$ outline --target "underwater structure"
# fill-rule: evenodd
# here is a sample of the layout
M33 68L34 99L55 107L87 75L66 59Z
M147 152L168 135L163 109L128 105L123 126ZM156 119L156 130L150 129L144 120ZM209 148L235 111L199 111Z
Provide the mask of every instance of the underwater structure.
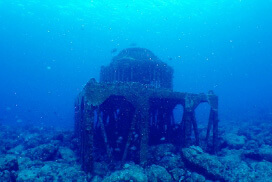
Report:
M83 90L78 96L75 103L75 133L79 140L79 154L83 169L90 173L93 169L94 161L104 160L109 161L133 161L140 164L145 164L148 160L148 147L154 145L165 143L171 143L181 147L199 144L199 133L195 116L195 110L200 103L207 102L211 106L206 136L206 142L208 143L209 136L212 129L212 151L216 153L218 142L218 97L211 91L207 94L198 94L177 92L173 91L173 69L163 62L148 49L140 48L129 48L121 51L118 55L114 57L109 65L101 67L100 78L100 83L93 78L87 83ZM183 114L182 121L175 121L173 110L178 105L183 105Z

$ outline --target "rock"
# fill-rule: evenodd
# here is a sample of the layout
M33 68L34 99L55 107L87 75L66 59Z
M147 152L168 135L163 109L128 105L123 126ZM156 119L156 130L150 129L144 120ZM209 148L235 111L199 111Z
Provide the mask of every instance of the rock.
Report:
M272 162L272 147L267 145L262 145L261 148L253 150L244 151L243 156L244 154L244 157L252 159L258 161L266 160L267 161Z
M187 167L195 172L202 174L213 180L218 180L225 181L224 174L224 167L222 163L220 162L216 156L213 156L203 152L201 148L199 147L191 146L193 147L182 149L182 156L185 162L186 167Z
M17 181L64 181L62 182L71 181L75 181L82 182L86 181L86 175L82 170L81 172L80 166L77 165L71 166L68 164L59 163L55 162L45 162L45 164L43 167L39 168L32 167L27 169L21 170L18 175Z
M185 176L186 172L184 169L179 168L175 168L171 170L170 169L170 173L173 177L175 182L176 181L180 181L178 180L181 179L182 176Z
M243 182L251 181L255 181L251 178L250 174L252 173L252 169L247 165L247 163L241 160L240 155L241 152L234 150L234 152L229 152L228 155L225 156L220 159L225 168L226 169L224 175L226 180L227 178L229 182L230 181L245 181Z
M103 179L99 176L94 176L91 181L92 182L101 182Z
M60 147L59 150L60 156L64 161L65 159L65 162L71 163L75 163L77 159L76 155L75 155L74 151L73 151L70 149L66 147Z
M272 162L272 147L267 145L262 145L260 149L259 148L259 153L261 157L263 160L268 160L266 161Z
M16 180L16 182L25 182L25 181L29 182L33 182L37 181L39 171L41 170L37 168L31 168L29 169L24 169L20 171L19 170L18 176Z
M0 181L7 182L12 182L12 179L10 171L6 170L2 171L0 171Z
M141 166L133 165L126 169L120 170L114 172L109 176L104 178L103 181L104 182L121 182L125 181L142 182L148 182L148 179L145 173L144 172L143 168L139 167Z
M21 139L15 140L17 139L9 139L11 138L5 139L5 138L1 141L3 148L4 149L2 150L7 151L15 147L21 143L18 143L22 140Z
M172 180L171 176L167 171L166 169L160 166L156 165L154 165L150 166L150 167L146 169L146 173L148 177L148 181L151 182L171 182Z
M227 133L229 134L225 134L223 137L224 142L225 141L227 147L231 149L240 149L244 146L246 141L246 137L245 136L241 136L231 133Z
M246 143L244 147L245 147L245 150L255 150L259 148L259 147L258 143L254 140L250 140L247 142Z
M191 175L191 181L194 182L205 182L206 181L204 176L201 175L197 173L193 172Z
M53 171L53 169L51 165L50 164L50 163L46 164L40 169L40 170L38 174L40 175L38 176L44 176L42 177L51 176L53 180L54 179L56 178L52 176L54 175L53 174L57 171Z
M38 146L45 143L44 142L42 135L41 137L38 133L32 133L34 134L29 134L26 136L25 137L25 141L24 145L26 149L33 148Z
M66 165L68 166L61 166L61 168L58 168L58 177L57 181L61 181L65 182L67 181L78 182L82 182L86 181L86 175L83 171L79 170L81 169L80 166L72 166Z
M0 171L8 170L9 171L14 171L12 170L17 171L19 169L18 162L18 161L16 157L17 156L11 155L7 155L0 157Z
M249 126L240 128L238 132L238 135L242 135L246 137L247 139L252 140L256 140L258 136L258 135L262 133L262 129L258 127L255 125L253 126Z
M25 149L23 145L17 145L17 146L7 151L8 154L20 155L24 150Z
M176 168L180 168L184 167L184 164L181 159L181 156L179 155L171 154L173 155L168 155L164 156L161 160L157 162L157 164L167 169L168 170L170 170Z
M44 144L37 147L33 148L27 150L26 155L27 156L32 159L34 160L38 160L45 161L55 160L58 152L58 147L57 145L49 144Z
M265 161L261 162L256 162L251 164L252 169L253 167L253 173L252 171L251 175L254 180L254 182L270 182L272 178L272 163Z
M161 160L164 156L171 155L172 155L176 150L175 146L171 144L159 144L161 145L153 146L151 147L149 151L149 157L151 160L152 161L157 161Z
M206 153L199 146L193 146L182 149L181 155L177 153L176 147L171 144L163 144L156 146L151 146L149 150L150 159L149 166L144 169L132 162L128 162L124 164L116 161L108 164L102 155L96 158L97 160L94 164L94 172L87 174L83 172L78 162L78 156L74 153L78 148L78 141L73 135L71 131L64 132L51 129L36 128L30 129L23 129L17 128L13 132L13 128L1 128L0 133L0 181L7 182L14 182L33 181L42 182L47 181L70 182L77 181L82 182L89 181L93 182L108 181L134 181L138 182L157 181L183 181L187 182L204 181L210 182L215 181L266 182L270 182L272 178L272 126L267 128L268 122L258 127L245 127L246 130L242 129L236 135L234 130L227 131L219 138L225 147L220 150L217 156ZM205 138L205 132L202 137Z
M56 134L51 138L54 140L58 140L62 142L64 141L64 134L62 133L58 133Z
M34 161L32 160L28 157L20 157L18 158L19 170L21 170L34 167L36 168L40 168L45 164L42 161L38 160L34 160Z
M266 132L262 133L263 137L262 136L263 142L264 144L269 145L271 146L272 144L272 139L271 132L267 133L268 132Z
M246 150L248 151L244 151L243 154L244 157L247 158L258 161L261 161L263 159L258 150Z
M109 168L107 163L103 162L95 162L94 165L94 170L93 172L95 175L106 176L109 171Z

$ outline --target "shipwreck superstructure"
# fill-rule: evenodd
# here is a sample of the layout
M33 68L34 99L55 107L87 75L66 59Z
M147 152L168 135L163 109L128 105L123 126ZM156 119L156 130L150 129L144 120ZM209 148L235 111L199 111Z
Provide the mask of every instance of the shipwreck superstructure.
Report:
M197 94L177 92L173 91L173 69L163 62L150 51L142 48L130 48L122 51L116 56L112 60L109 66L102 66L100 74L100 83L93 79L87 83L83 90L76 99L75 108L75 133L79 140L79 153L83 169L88 172L92 171L94 161L97 160L96 156L103 155L105 160L109 161L133 161L140 164L145 164L148 160L148 147L162 143L174 143L176 146L185 147L192 144L199 145L199 133L195 116L195 110L201 102L207 102L211 107L206 136L207 143L212 129L212 151L217 152L218 132L218 97L211 91L207 94ZM173 114L173 110L178 105L183 105L183 114L182 121L175 121Z

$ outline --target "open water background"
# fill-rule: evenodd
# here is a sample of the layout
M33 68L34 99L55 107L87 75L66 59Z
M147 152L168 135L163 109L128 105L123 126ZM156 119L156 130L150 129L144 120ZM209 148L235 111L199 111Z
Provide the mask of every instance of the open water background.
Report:
M0 0L0 123L9 124L25 123L40 126L49 126L69 128L73 127L73 115L74 99L89 79L93 77L99 80L100 66L109 64L112 57L121 50L132 45L147 48L164 61L174 67L174 87L175 91L199 93L213 90L219 97L220 121L240 120L244 122L252 120L267 121L272 118L272 9L272 0L266 0L186 0L182 1L174 0L75 0ZM207 118L208 105L202 105L198 110L198 118L204 122ZM111 53L114 48L117 52Z

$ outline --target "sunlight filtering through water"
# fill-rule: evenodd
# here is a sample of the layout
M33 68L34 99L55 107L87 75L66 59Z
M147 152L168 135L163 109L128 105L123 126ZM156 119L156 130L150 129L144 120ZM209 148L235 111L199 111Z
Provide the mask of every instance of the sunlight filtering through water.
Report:
M223 116L230 117L231 107L235 108L234 111L240 110L244 113L259 115L255 111L261 107L268 113L272 111L269 104L271 85L271 54L268 50L271 45L271 1L233 0L214 1L210 0L204 1L191 0L183 1L165 0L143 1L136 0L124 1L119 0L111 1L87 0L89 1L61 0L55 1L51 0L41 1L36 0L6 1L1 0L0 5L1 61L3 62L2 73L10 76L10 81L0 78L7 86L1 91L5 98L9 98L1 103L1 108L9 107L21 118L28 120L56 120L54 112L58 111L59 115L72 123L72 110L74 97L90 77L98 78L100 65L107 65L114 54L113 49L117 52L131 45L148 48L175 69L174 80L174 88L180 91L197 92L206 92L212 89L220 96L220 111ZM33 117L29 114L25 114L24 110L34 110ZM28 84L29 90L22 89L24 83ZM13 111L8 118L15 120ZM41 108L37 107L35 103L43 103ZM54 108L49 106L54 104ZM255 95L259 95L258 99Z

